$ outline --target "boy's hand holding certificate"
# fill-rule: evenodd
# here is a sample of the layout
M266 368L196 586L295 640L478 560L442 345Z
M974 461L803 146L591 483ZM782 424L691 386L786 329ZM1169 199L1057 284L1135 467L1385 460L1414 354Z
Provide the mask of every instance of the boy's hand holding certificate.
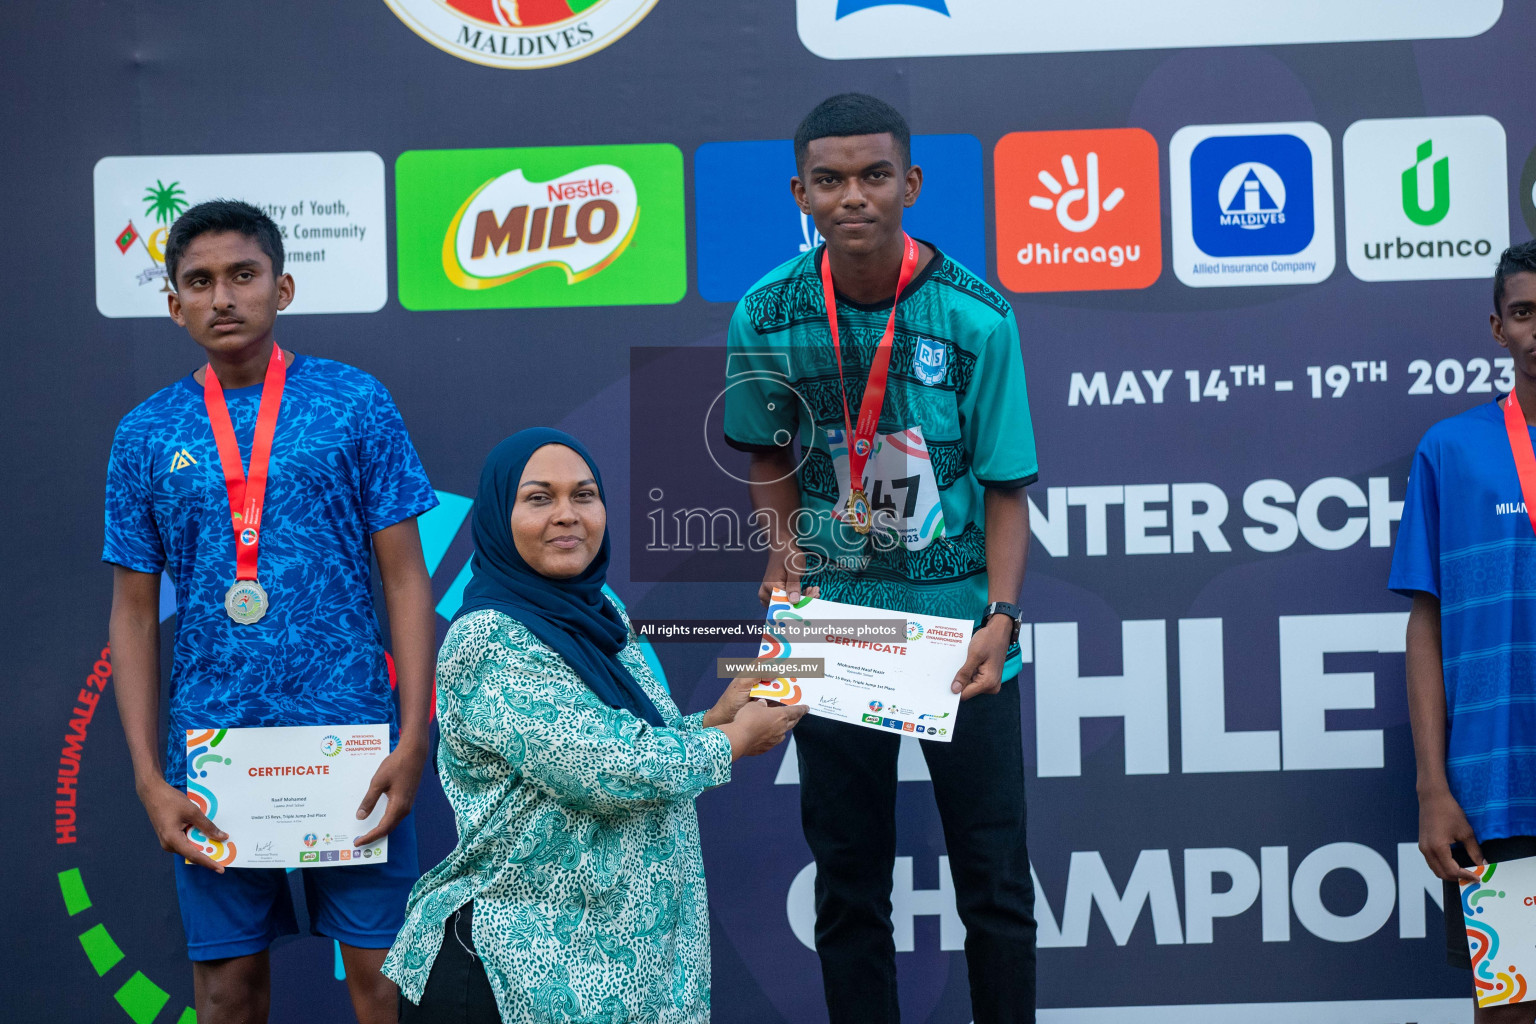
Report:
M1527 979L1536 977L1536 858L1523 858L1495 863L1489 862L1478 870L1478 882L1460 881L1460 892L1478 1007L1487 1007L1531 1001L1536 995Z
M861 607L807 597L791 607L784 590L774 589L768 615L770 623L787 620L864 621L899 618L906 620L905 640L862 640L832 634L814 642L791 640L766 629L758 657L768 659L817 657L824 660L824 677L786 677L760 683L750 694L788 704L805 704L811 714L876 729L883 729L943 742L951 740L960 697L951 691L951 683L966 659L972 632L971 621Z
M368 725L187 730L187 796L230 838L221 844L194 829L190 835L216 863L226 867L269 868L340 866L355 863L380 863L388 858L387 837L362 848L353 847L353 837L365 834L383 817L388 797L383 797L364 821L356 818L357 809L376 770L389 753L389 725Z

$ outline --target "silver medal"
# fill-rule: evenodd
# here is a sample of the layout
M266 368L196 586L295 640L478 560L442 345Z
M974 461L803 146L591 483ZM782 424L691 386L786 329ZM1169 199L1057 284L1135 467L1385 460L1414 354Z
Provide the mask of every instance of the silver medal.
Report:
M254 624L264 616L270 607L270 600L264 588L256 580L237 580L226 593L225 602L226 613L237 623L245 625Z

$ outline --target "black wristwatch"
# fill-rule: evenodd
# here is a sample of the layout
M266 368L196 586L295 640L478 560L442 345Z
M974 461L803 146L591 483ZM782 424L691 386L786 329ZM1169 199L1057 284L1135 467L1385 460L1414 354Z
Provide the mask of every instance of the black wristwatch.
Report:
M984 611L981 624L984 628L992 616L998 614L1005 615L1012 620L1010 639L1010 644L1017 642L1021 627L1022 609L1015 605L1010 603L998 601L988 605Z

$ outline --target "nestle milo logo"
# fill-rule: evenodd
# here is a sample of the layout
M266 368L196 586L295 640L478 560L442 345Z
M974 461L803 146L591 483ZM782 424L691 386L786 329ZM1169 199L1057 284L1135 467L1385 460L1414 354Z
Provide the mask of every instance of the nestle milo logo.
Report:
M410 309L509 308L672 303L686 293L686 241L684 227L682 153L674 146L663 144L408 151L396 164L398 245L401 303Z
M623 253L634 236L640 213L639 197L631 176L617 165L598 165L583 168L554 182L529 181L520 167L489 181L471 194L447 228L443 249L444 271L452 282L465 289L496 288L542 267L560 267L571 285L599 273Z

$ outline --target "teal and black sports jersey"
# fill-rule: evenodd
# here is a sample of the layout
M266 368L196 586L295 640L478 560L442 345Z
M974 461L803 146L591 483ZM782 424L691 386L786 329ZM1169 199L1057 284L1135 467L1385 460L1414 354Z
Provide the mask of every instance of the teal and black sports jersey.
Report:
M796 473L804 515L791 527L814 563L802 583L821 586L821 597L839 602L976 620L987 604L984 487L1020 487L1036 480L1038 468L1016 322L1009 305L994 289L939 251L900 296L886 395L864 479L869 501L895 524L863 536L833 517L848 497L847 445L839 378L819 272L823 246L782 264L754 286L738 305L729 328L725 426L726 442L745 451L775 450L798 438L803 458ZM839 332L850 417L856 421L873 354L885 330L891 302L863 306L838 295Z

